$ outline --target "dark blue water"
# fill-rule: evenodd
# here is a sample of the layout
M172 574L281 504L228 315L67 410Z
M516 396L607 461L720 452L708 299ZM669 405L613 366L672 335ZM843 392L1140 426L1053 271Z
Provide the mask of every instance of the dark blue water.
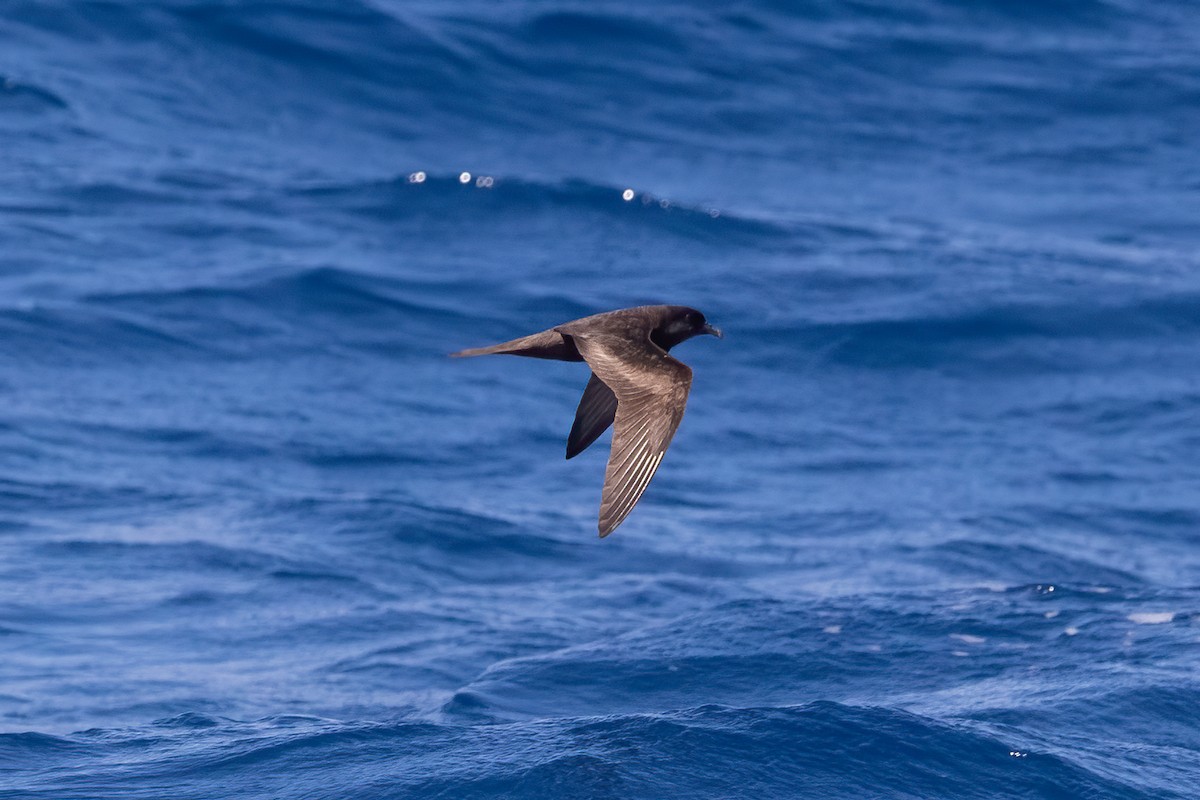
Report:
M868 0L706 3L306 0L302 2L18 2L0 1L0 798L148 798L1197 798L1200 786L1200 21L1191 1ZM570 463L561 458L586 367L518 359L447 360L448 351L511 338L597 311L649 302L694 304L727 332L676 350L696 371L688 414L649 492L615 536L594 535L607 440Z

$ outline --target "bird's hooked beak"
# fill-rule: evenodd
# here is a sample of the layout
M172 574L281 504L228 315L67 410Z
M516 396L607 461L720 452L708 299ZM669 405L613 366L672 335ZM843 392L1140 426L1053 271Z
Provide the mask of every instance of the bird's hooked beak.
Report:
M723 332L718 328L706 323L704 326L703 331L704 333L712 335L719 339L723 339Z

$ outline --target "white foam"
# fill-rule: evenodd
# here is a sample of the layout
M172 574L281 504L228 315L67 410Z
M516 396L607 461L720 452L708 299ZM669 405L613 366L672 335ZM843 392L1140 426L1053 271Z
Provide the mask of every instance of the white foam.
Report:
M1168 623L1174 620L1175 616L1174 612L1140 612L1128 615L1128 619L1133 622L1139 624L1161 624Z

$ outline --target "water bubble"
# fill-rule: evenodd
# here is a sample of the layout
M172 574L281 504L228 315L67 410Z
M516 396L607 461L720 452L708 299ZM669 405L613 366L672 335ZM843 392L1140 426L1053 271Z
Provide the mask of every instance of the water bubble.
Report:
M423 171L412 172L408 177L408 183L417 183L417 184L425 182L427 177L426 173Z
M471 173L464 171L459 175L459 179L460 183L465 184L469 183L471 180Z
M476 186L479 188L491 188L494 184L494 179L490 176L479 176L476 180Z
M635 196L635 192L630 188L626 188L622 193L622 199L627 202L633 200Z

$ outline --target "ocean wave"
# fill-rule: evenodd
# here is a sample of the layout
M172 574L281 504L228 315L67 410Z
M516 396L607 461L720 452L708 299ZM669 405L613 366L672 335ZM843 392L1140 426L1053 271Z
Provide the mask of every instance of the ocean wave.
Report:
M0 308L0 335L11 345L3 350L0 358L13 363L39 367L51 362L79 364L97 360L125 360L133 356L157 355L162 358L194 357L213 354L213 349L205 343L172 333L160 326L141 320L91 313L77 308L43 306L19 310Z
M1057 552L1027 545L1001 544L990 541L964 540L958 539L928 548L922 553L922 557L945 573L1018 583L1032 579L1043 578L1059 582L1113 586L1137 586L1143 581L1136 573Z
M645 141L710 146L747 154L780 147L767 139L780 129L805 137L823 126L837 126L839 138L861 150L904 128L908 145L933 143L955 126L976 123L982 117L980 98L999 132L974 139L995 157L1018 154L1027 147L1012 134L1046 118L1045 108L1117 119L1130 107L1186 109L1194 105L1197 89L1186 67L1162 61L1145 68L1111 59L1114 32L1130 22L1144 28L1162 24L1173 10L1139 14L1115 2L1056 4L1054 11L1000 3L974 4L969 10L941 3L848 3L827 9L809 3L783 8L771 2L748 4L732 14L723 9L671 5L655 16L620 8L599 11L565 8L440 13L379 3L257 3L247 8L206 1L134 5L75 4L56 16L31 12L23 22L45 35L71 38L97 50L100 35L138 47L153 37L174 57L165 67L178 77L163 88L171 115L186 125L258 126L283 115L304 115L319 109L308 88L317 87L328 103L357 115L364 126L420 140L466 120L518 130L584 125L606 132L634 132ZM1098 76L1088 93L1064 84L1029 81L1012 64L1015 48L1024 59L1055 60L1065 71ZM1069 25L1076 35L1068 52L1053 38L1021 36L1030 23L1051 24ZM76 105L75 99L56 88L19 94L44 105ZM381 111L409 112L415 108L433 125L413 119L381 120ZM205 88L183 70L182 63L218 78ZM948 72L952 79L939 93L928 92L930 81ZM914 92L923 98L921 117L908 112ZM561 102L584 91L596 101ZM1066 135L1060 140L1084 147L1083 136ZM269 90L247 77L268 75ZM1172 80L1154 80L1169 68ZM626 110L618 123L613 108Z
M500 334L500 319L528 308L548 323L594 312L597 307L569 294L555 298L526 283L507 287L510 310L486 306L480 298L497 284L494 275L431 277L418 281L333 267L314 267L256 281L236 280L223 285L87 295L79 305L62 304L0 309L0 332L15 344L3 356L28 363L118 361L139 357L202 359L243 358L306 348L398 352L423 339L435 348L439 339L483 322ZM762 320L744 320L738 329L763 343L760 358L773 358L784 349L788 359L816 356L827 363L853 367L902 369L943 365L959 369L1074 371L1108 364L1123 351L1138 359L1141 345L1152 347L1163 337L1188 337L1200 332L1200 297L1176 292L1170 296L1137 298L1123 303L1005 305L934 315L915 309L907 316L874 319L798 320L788 328ZM686 228L689 236L713 221L704 212L680 212L678 232ZM759 237L765 235L756 223L731 220ZM852 283L860 291L873 285L869 278Z
M665 713L555 719L493 726L450 726L418 721L351 725L312 718L276 718L247 724L192 716L163 721L156 732L91 732L66 738L23 734L0 737L0 750L14 762L34 752L45 764L37 789L71 794L86 785L92 797L148 796L183 783L206 792L238 780L244 797L450 797L543 796L566 797L659 797L684 791L694 797L726 797L748 791L759 797L856 798L904 787L915 797L987 798L1015 793L1028 797L1083 796L1136 799L1150 796L1051 753L1033 751L961 725L950 725L893 709L816 702L797 706L735 708L709 704ZM137 749L147 756L135 774L122 765L120 757ZM12 774L13 791L34 788L19 766Z
M47 89L0 74L0 114L9 114L16 116L26 114L69 109L68 103L61 97Z
M1020 304L979 308L966 308L951 314L926 314L915 308L911 315L891 318L801 322L790 328L756 323L750 330L771 343L773 349L764 354L774 356L778 347L802 353L819 353L823 362L861 368L904 369L939 366L965 370L982 368L994 374L1002 371L1067 372L1110 366L1123 350L1129 350L1128 364L1143 358L1138 343L1154 349L1163 336L1191 336L1200 331L1200 296L1177 292L1166 296L1139 298L1124 302Z
M147 359L223 360L262 357L314 348L329 351L339 347L398 350L415 334L437 335L465 317L465 312L437 295L453 284L412 284L396 279L328 267L317 267L259 281L212 286L185 286L173 289L86 295L79 304L36 305L15 309L0 309L0 332L11 345L0 357L33 366L126 362Z
M265 312L295 319L325 316L347 318L384 315L398 318L424 314L442 317L453 314L454 306L443 300L440 305L410 301L402 296L406 283L401 280L369 275L332 267L316 267L242 286L204 287L185 287L170 290L90 295L86 301L95 306L145 311L171 318L202 316L223 306L233 306L234 316L256 317L236 305L250 307L260 314ZM435 294L427 288L426 294Z
M297 191L299 195L325 205L331 204L349 214L399 220L451 214L465 221L477 215L487 215L492 224L537 213L558 215L575 213L702 241L721 241L725 244L790 240L806 236L806 228L729 212L716 208L682 203L633 188L605 185L578 178L555 183L498 175L477 174L439 175L416 171L405 177L367 183L307 186Z

